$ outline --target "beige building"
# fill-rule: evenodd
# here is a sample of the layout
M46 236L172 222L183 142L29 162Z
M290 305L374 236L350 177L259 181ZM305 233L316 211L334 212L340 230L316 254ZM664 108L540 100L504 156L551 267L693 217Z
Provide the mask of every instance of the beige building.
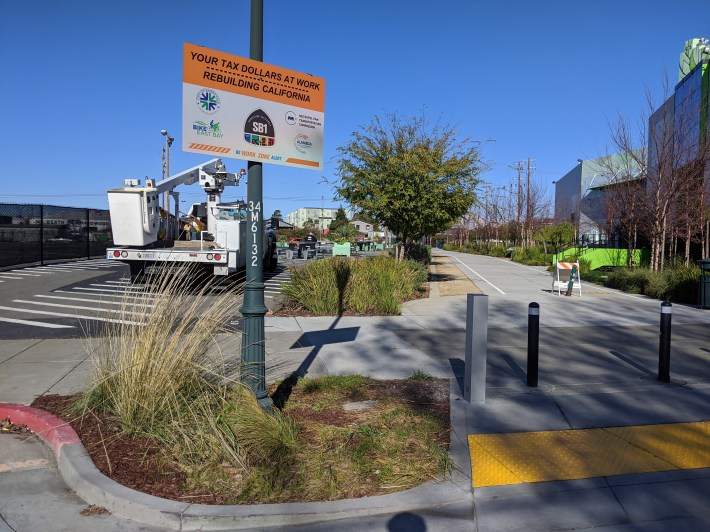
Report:
M335 220L338 208L328 207L330 208L314 207L303 207L289 213L284 217L285 221L301 229L307 225L319 227L321 231L327 229L331 223ZM346 216L350 219L352 215L351 211L346 210Z

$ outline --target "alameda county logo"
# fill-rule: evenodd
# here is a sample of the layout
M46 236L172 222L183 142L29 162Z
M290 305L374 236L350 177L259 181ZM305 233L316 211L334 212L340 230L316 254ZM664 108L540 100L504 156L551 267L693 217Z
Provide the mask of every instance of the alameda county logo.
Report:
M216 91L208 88L204 88L199 90L196 96L196 102L201 111L207 114L213 114L217 112L221 105L220 99Z
M312 143L305 134L300 134L295 137L294 141L294 145L297 150L302 153L307 153L312 147Z

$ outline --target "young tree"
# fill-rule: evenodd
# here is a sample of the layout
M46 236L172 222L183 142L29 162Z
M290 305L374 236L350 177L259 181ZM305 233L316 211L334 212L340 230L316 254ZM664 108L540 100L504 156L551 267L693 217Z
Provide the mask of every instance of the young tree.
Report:
M280 220L284 220L283 219L281 211L277 209L278 210L275 210L271 216L271 218L276 218Z
M395 234L398 240L397 257L402 260L411 244L421 237L441 232L466 213L475 201L478 178L484 167L479 149L480 143L467 139L459 139L452 127L432 122L424 116L405 121L394 114L381 119L377 115L370 124L353 133L349 141L338 149L339 157L337 172L340 181L336 188L338 195L354 206L364 211Z
M329 231L337 231L339 227L349 225L349 221L346 213L343 207L341 205L336 212L336 216L329 226Z
M544 251L547 255L548 251L547 246L551 247L555 254L559 253L565 247L573 244L575 237L575 227L569 222L563 222L553 225L544 227L536 232L534 238L543 243Z

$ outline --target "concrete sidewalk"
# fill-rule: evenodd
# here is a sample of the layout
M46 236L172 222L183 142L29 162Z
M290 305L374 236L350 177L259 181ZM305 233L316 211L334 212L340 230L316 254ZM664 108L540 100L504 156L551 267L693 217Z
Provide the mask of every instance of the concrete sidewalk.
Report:
M710 527L710 470L705 469L487 487L473 489L467 435L586 428L708 420L710 412L710 312L674 304L671 385L656 382L660 302L583 284L583 297L561 297L550 294L551 276L541 268L528 268L499 259L447 253L465 275L489 296L489 334L487 396L484 404L470 405L461 400L465 334L465 296L434 297L405 303L401 317L266 318L267 381L278 380L294 372L311 376L359 373L381 378L405 378L417 370L452 379L451 406L452 436L451 455L460 471L448 483L427 485L389 499L341 501L311 505L270 505L243 508L235 514L224 508L207 520L203 515L190 522L189 509L182 509L180 526L221 526L225 529L293 526L300 530L324 530L336 527L357 530L387 530L402 522L411 530L532 530L606 528L617 530L698 529ZM28 403L42 393L70 393L79 389L89 371L85 350L73 340L19 340L0 343L0 402ZM541 304L540 387L532 389L525 386L527 307L532 300ZM0 491L28 477L31 486L42 486L31 469L0 473ZM57 524L84 521L69 501L64 512L57 508ZM12 520L29 518L20 511L12 510L0 499L0 514ZM4 459L20 463L34 459L18 450L18 456ZM178 522L148 521L168 530ZM55 498L55 482L40 496ZM120 525L127 530L143 526L126 520Z

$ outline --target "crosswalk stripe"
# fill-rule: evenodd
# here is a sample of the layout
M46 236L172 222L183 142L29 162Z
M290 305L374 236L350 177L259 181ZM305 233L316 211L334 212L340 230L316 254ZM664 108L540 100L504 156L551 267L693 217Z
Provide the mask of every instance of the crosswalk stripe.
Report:
M16 277L1 275L0 277L1 279L10 280L20 280L24 278L18 276Z
M25 320L0 317L0 321L18 324L32 326L48 328L75 328L75 326L40 322Z
M77 287L73 287L72 290L94 291L95 292L105 292L109 293L118 294L125 293L121 290L116 289L98 288Z
M140 315L144 315L146 312L136 312L123 309L108 309L96 307L91 307L75 305L71 305L38 301L20 300L13 300L13 302L35 305L52 307L73 309L95 311L104 312L119 313L119 315L127 314Z
M70 291L60 290L55 290L51 293L60 293L76 295L89 296L93 296L99 298L109 297L113 300L121 300L130 298L133 299L140 299L145 297L145 294L129 295L124 293L112 291L108 294L104 293L81 292L79 293Z
M33 276L37 277L42 275L40 274L35 274L22 272L19 270L12 270L9 272L12 272L11 275L29 276Z
M124 320L120 320L100 317L96 316L90 316L75 314L69 314L46 311L0 306L0 310L6 310L16 312L50 315L53 316L74 318L107 322L131 325L142 325L141 323Z
M37 267L36 269L53 273L59 272L74 271L86 271L86 268L71 267L49 266L44 267Z
M119 305L134 306L151 308L154 306L149 303L129 303L121 300L117 301L111 300L97 300L93 299L77 298L61 296L56 296L40 294L35 294L35 297L56 299L63 300L67 300L85 302L98 303L114 305ZM86 295L92 295L91 293Z
M141 287L123 286L118 286L107 284L89 284L89 286L97 287L110 288L116 288L116 291L126 291L130 292L143 291L145 290Z

